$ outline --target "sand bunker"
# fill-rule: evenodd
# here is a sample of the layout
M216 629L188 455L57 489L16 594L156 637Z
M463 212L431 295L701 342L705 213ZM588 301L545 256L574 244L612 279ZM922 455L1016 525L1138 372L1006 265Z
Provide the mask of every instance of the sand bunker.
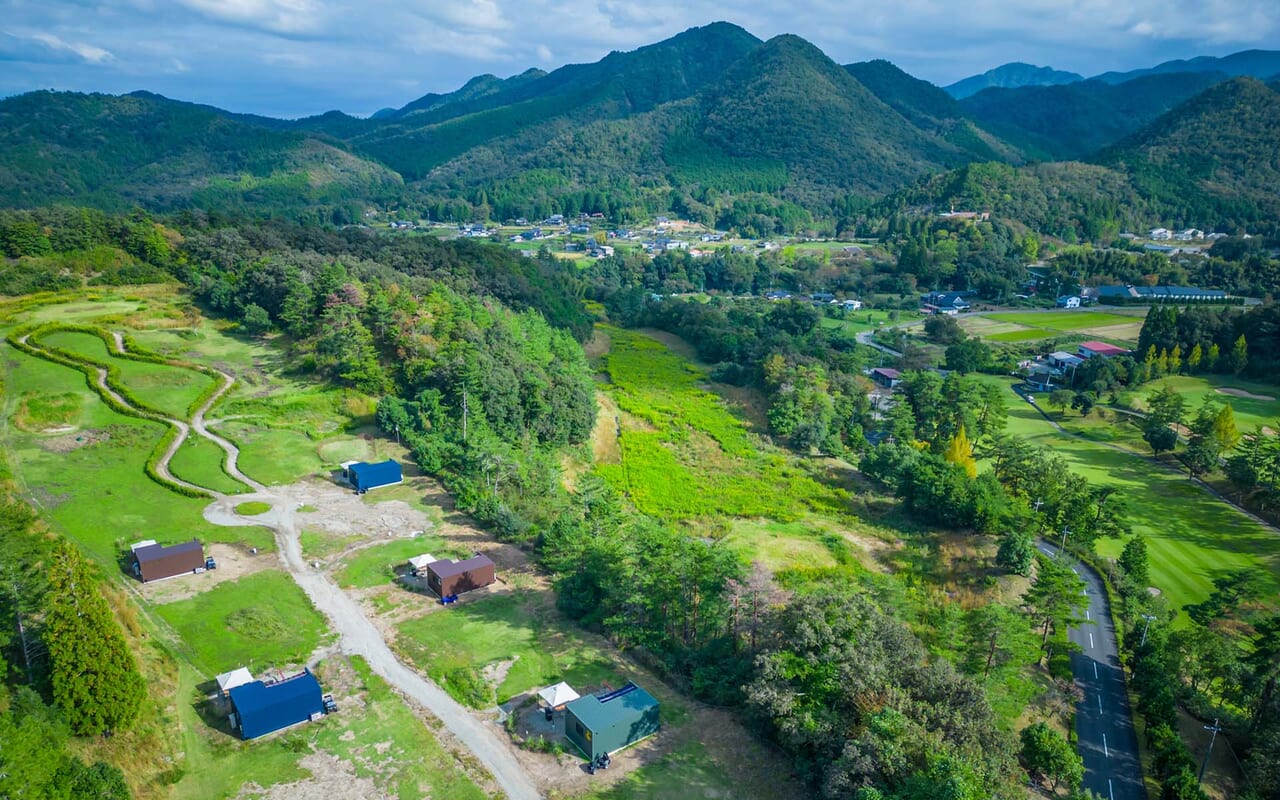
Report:
M1263 401L1274 402L1275 398L1272 396L1255 394L1244 390L1233 388L1219 388L1214 391L1220 394Z

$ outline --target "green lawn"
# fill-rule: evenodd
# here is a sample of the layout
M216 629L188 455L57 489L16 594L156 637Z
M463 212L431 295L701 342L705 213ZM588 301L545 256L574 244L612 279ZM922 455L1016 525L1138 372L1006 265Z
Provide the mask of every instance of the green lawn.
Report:
M683 744L680 748L634 770L618 783L582 796L587 800L705 800L711 798L752 797L758 794L750 787L743 787L733 764L720 764L711 759L705 747L700 743L691 741ZM758 796L773 797L775 793L766 789Z
M1013 330L987 335L983 335L983 338L989 341L1001 343L1016 343L1043 339L1053 335L1052 331L1032 329L1023 329L1019 330Z
M236 581L223 583L193 598L156 606L155 613L176 630L185 644L191 663L208 677L244 665L257 675L267 668L302 664L321 642L326 630L326 622L291 578L283 572L268 570L249 575Z
M1134 532L1142 533L1148 540L1153 585L1163 591L1173 608L1203 601L1212 590L1212 579L1234 570L1253 568L1264 570L1273 582L1280 574L1280 537L1245 517L1230 506L1215 499L1182 475L1156 466L1137 455L1113 450L1100 444L1058 434L1031 406L1010 397L1008 430L1019 437L1051 449L1092 482L1120 487ZM1099 541L1098 553L1108 557L1117 557L1124 543L1118 540Z
M117 369L120 382L131 390L136 397L148 406L176 419L188 419L190 407L209 386L213 379L198 372L171 366L137 361L113 356L99 337L87 333L68 331L57 331L37 338L36 343L60 349L91 361L102 366L113 366Z
M88 388L83 373L33 357L5 345L3 414L10 419L22 395L31 392L79 395L83 401L78 430L63 437L26 434L9 424L3 431L3 444L16 477L55 528L75 541L97 562L114 571L121 546L148 537L167 543L195 536L205 541L244 543L267 550L275 549L270 533L260 528L226 528L206 522L201 514L208 500L181 496L152 482L142 470L150 452L165 430L161 424L119 415L104 405Z
M899 321L904 322L919 318L919 314L912 312L899 312L899 320L895 321L890 320L890 312L883 310L861 310L848 312L846 317L824 317L819 321L822 327L830 329L841 329L848 333L854 334L869 330L873 330Z
M235 513L244 516L254 516L263 514L271 510L272 506L269 503L261 501L246 501L235 506Z
M1141 387L1138 391L1126 393L1121 399L1136 408L1146 410L1146 397L1168 383L1177 393L1185 398L1192 418L1207 394L1219 402L1231 402L1238 429L1242 432L1252 431L1260 424L1280 430L1280 386L1239 379L1233 376L1213 375L1199 376L1176 376L1154 381ZM1219 389L1241 390L1259 397L1242 397L1220 392Z
M397 567L404 567L409 558L429 552L438 558L457 558L469 555L448 546L442 537L430 533L409 539L401 539L360 549L344 560L345 566L335 575L340 586L366 588L385 584L395 580Z
M226 454L216 443L192 433L175 454L170 463L171 471L178 477L204 487L227 494L247 492L249 488L227 475L221 468Z
M1092 329L1132 324L1143 319L1139 316L1114 314L1096 311L1059 310L1040 312L1003 312L985 315L990 319L1031 327L1062 331L1086 331Z
M581 691L608 681L616 686L625 681L608 654L571 625L561 620L555 611L542 605L539 597L523 592L483 597L441 609L401 624L395 644L413 663L446 688L451 688L449 673L515 659L504 681L497 688L497 702L502 702L519 693L540 688L564 679Z
M245 473L268 485L278 485L292 483L304 477L321 473L324 465L316 452L316 443L300 431L257 427L237 420L222 423L214 430L228 438L240 447L241 453L238 464Z

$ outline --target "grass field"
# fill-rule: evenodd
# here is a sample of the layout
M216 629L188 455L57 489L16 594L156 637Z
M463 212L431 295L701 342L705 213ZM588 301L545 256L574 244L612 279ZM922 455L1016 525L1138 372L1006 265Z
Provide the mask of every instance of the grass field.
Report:
M678 749L640 767L613 786L584 795L584 800L704 800L708 798L736 797L743 791L732 765L722 765L709 758L706 748L697 742L686 742Z
M86 333L70 331L58 331L39 337L36 343L60 349L89 360L101 366L114 366L118 371L120 381L149 406L171 417L184 420L188 418L190 407L209 386L212 381L210 377L194 371L166 365L143 362L112 356L106 345L99 337Z
M1059 310L1038 312L1003 312L967 317L961 320L962 327L971 334L995 343L1020 343L1061 336L1065 334L1087 336L1122 342L1136 342L1142 323L1142 316L1096 311Z
M261 501L246 501L235 506L235 513L244 516L254 516L266 513L272 509L269 503Z
M409 558L429 552L437 558L458 558L470 555L448 547L443 537L425 534L409 539L402 539L363 548L345 559L343 567L336 575L339 586L366 588L390 583L396 578L396 567L404 567Z
M170 463L171 470L178 477L204 487L228 494L248 492L248 487L227 475L222 468L226 453L217 445L206 438L192 434L175 454Z
M1142 317L1095 311L1062 310L1038 312L1008 312L994 313L985 315L990 319L1000 322L1059 331L1089 331L1093 329L1132 324L1136 321L1140 326Z
M155 613L176 630L189 650L191 663L209 677L244 665L257 675L265 668L303 664L324 638L325 621L290 577L279 571L269 570L249 575L232 582L222 583L196 597L156 606Z
M1120 488L1133 530L1148 538L1152 583L1162 591L1174 608L1203 601L1212 590L1212 579L1238 569L1260 569L1269 576L1272 592L1280 588L1280 538L1204 492L1184 475L1158 467L1138 455L1113 450L1102 444L1059 434L1028 403L1010 402L1008 430L1017 436L1053 450L1090 481ZM1101 540L1098 545L1100 555L1117 557L1124 543L1119 540ZM1008 386L1010 380L989 378Z
M861 310L849 312L845 318L824 317L820 320L820 324L823 328L834 329L840 329L848 333L855 334L865 331L877 329L891 323L889 311L881 310ZM904 322L919 318L919 314L912 312L899 312L899 321Z
M1261 424L1280 431L1280 386L1249 381L1230 376L1216 375L1197 376L1175 376L1145 385L1138 391L1126 393L1120 401L1138 410L1146 410L1146 397L1160 388L1166 383L1185 398L1189 412L1188 416L1192 418L1207 394L1220 402L1231 402L1238 429L1243 433L1251 431ZM1225 389L1252 394L1256 397L1243 397L1219 391Z
M610 382L607 391L626 416L620 436L621 464L600 464L596 469L645 513L671 520L713 516L750 517L791 520L816 507L838 512L843 506L843 493L816 480L798 463L779 452L766 452L747 431L743 422L730 413L722 400L699 386L706 378L704 371L671 352L666 346L641 334L610 327L605 329L612 345L603 360Z
M505 678L495 689L498 703L518 694L564 680L581 690L609 681L616 686L625 681L608 653L560 618L557 612L545 605L542 596L521 592L483 597L409 620L399 626L396 645L413 663L447 689L452 689L451 673L505 661L513 661Z

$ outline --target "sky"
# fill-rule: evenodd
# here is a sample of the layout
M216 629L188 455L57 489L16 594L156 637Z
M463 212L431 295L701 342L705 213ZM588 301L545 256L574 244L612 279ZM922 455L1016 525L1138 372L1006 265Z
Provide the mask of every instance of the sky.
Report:
M1225 54L1251 48L1280 49L1280 1L1268 0L813 0L734 2L711 0L269 0L0 0L0 95L50 89L120 93L140 89L242 112L294 118L337 109L362 117L384 107L398 107L426 93L452 91L477 74L514 75L532 66L550 70L563 64L596 61L612 50L629 50L720 19L738 24L762 39L788 32L807 38L841 64L883 57L921 78L943 85L1007 62L1022 61L1090 75L1151 66L1170 59Z

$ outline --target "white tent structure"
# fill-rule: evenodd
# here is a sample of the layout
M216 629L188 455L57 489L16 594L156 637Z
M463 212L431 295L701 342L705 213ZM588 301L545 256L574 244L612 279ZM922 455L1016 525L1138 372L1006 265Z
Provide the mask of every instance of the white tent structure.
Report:
M410 558L408 563L412 569L414 575L420 575L425 573L426 567L437 560L432 554L424 554Z
M229 672L221 674L216 677L216 681L220 692L225 695L233 688L250 683L254 682L255 679L251 673L243 666Z
M579 698L579 694L565 682L561 682L552 686L547 687L539 691L538 695L550 708L555 709Z

